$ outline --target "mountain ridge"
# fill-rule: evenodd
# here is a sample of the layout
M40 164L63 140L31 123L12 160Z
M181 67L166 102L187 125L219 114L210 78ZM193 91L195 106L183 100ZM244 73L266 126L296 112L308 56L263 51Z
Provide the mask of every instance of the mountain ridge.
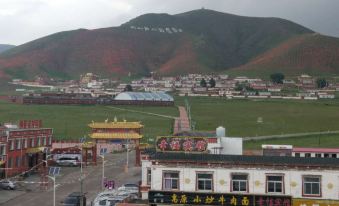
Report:
M81 73L92 72L105 76L122 76L130 73L138 75L146 75L153 71L163 75L177 75L196 72L211 73L225 72L230 69L241 68L259 56L277 47L292 38L307 34L315 34L312 30L290 21L278 18L262 17L250 17L240 16L204 9L200 9L174 15L164 14L144 14L125 23L120 26L91 30L81 29L56 33L24 44L0 54L0 78L31 78L36 75L60 78L77 78Z
M6 44L0 44L0 53L4 52L10 49L16 47L14 45Z

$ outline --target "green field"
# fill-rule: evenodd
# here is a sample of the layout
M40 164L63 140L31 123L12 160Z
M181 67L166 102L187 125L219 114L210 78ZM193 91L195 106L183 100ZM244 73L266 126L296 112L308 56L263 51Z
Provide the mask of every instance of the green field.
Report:
M122 111L109 106L73 106L51 105L28 105L12 104L4 101L0 101L0 122L16 122L21 119L39 119L43 120L43 126L54 128L55 139L76 139L88 134L90 130L87 125L93 121L103 121L107 119L113 121L115 116L120 120L125 119L128 121L140 121L145 125L144 132L145 137L152 137L158 135L167 135L171 132L173 121L172 119L134 112ZM143 112L151 112L159 114L178 116L178 112L176 107L143 107L129 106L127 107L118 107L121 108L126 108L132 110L137 110Z
M280 100L229 100L217 98L196 98L188 98L190 103L192 118L196 123L196 130L212 130L221 125L225 127L229 136L239 136L243 137L248 136L274 135L278 134L297 133L310 132L329 131L339 130L339 102L335 100L331 101L302 101ZM177 104L184 105L184 99L179 97ZM256 122L260 116L264 122L261 123Z
M279 139L260 140L256 141L248 141L244 142L244 149L261 149L261 145L264 144L275 144L292 145L296 147L319 147L330 148L339 147L339 134L331 134L327 135L314 135L299 137L295 137Z
M217 98L205 97L196 97L194 98L188 98L191 108L192 119L196 124L196 130L206 131L210 131L221 125L227 128L227 136L238 136L242 137L307 132L332 131L339 130L339 100L327 101L295 101L273 100L229 100ZM0 122L16 122L21 119L42 119L44 126L54 128L55 138L62 139L76 139L89 133L89 127L86 125L92 121L103 121L106 119L113 120L115 116L120 120L124 118L128 121L140 121L145 125L144 134L146 138L153 138L158 135L168 135L172 132L173 119L165 117L156 116L138 112L148 112L171 116L178 116L178 111L176 107L153 107L131 106L119 106L119 108L136 111L121 110L108 106L73 106L51 105L26 105L12 104L4 101L0 101ZM248 142L245 144L245 148L258 148L262 143L291 144L302 146L320 146L324 147L339 146L339 135L322 135L319 144L319 136L298 137L275 140L271 140ZM185 97L176 97L176 105L184 105ZM262 123L257 122L259 116L263 119Z

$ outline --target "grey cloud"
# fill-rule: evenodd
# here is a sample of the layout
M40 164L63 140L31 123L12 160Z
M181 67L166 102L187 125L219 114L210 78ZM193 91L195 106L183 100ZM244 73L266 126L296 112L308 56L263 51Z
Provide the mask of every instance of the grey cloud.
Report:
M166 0L63 0L0 0L0 43L4 43L21 44L49 34L61 31L82 28L92 29L113 26L117 26L139 15L146 13L164 13L175 14L203 7L219 11L224 12L247 16L274 17L278 17L290 20L305 26L317 32L325 34L339 37L339 25L337 21L339 18L339 1L335 0Z

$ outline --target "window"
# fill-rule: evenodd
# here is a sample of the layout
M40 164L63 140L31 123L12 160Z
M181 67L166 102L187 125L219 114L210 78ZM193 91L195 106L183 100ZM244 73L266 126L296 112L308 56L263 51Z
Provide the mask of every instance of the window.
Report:
M337 158L337 154L332 154L332 158Z
M146 173L147 177L147 185L151 185L151 168L147 168L147 175Z
M31 138L30 141L30 147L35 147L35 143L34 138Z
M213 188L213 174L211 173L197 173L197 190L211 191Z
M308 196L321 196L321 177L319 176L304 176L303 179L303 195Z
M24 139L23 142L23 147L26 148L27 148L27 139Z
M43 137L43 146L46 146L47 141L46 143L46 137Z
M241 192L247 192L248 176L247 174L232 174L232 191Z
M6 149L5 145L0 145L0 155L6 155Z
M295 157L300 157L300 153L295 153Z
M284 193L284 177L281 175L268 175L267 177L266 175L267 189L267 193Z
M324 155L325 158L328 158L329 156L328 152L327 154L326 152Z
M49 137L48 140L48 145L52 145L52 137Z
M14 141L12 140L9 141L10 149L10 150L14 150Z
M25 167L26 165L26 159L24 155L21 157L22 162L22 166Z
M179 188L179 172L164 172L163 177L163 189L166 190L178 190Z
M8 160L7 166L8 168L12 168L12 157L9 157Z
M311 153L305 153L305 157L309 158L310 156L311 158Z
M16 149L21 149L21 141L22 140L18 139L14 142L16 142Z
M41 144L41 138L39 137L37 137L37 146L39 147Z
M20 167L21 161L21 157L17 156L16 159L16 164L15 162L16 167Z
M321 158L321 153L316 153L315 157L320 158Z

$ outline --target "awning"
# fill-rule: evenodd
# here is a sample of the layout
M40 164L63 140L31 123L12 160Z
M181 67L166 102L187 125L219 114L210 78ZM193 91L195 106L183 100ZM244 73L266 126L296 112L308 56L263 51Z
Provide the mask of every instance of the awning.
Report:
M94 133L90 134L90 137L94 139L141 139L142 137L143 136L139 134L134 132L129 132L125 133Z
M28 148L26 151L26 153L31 154L33 154L46 151L46 147L37 147L33 148Z

